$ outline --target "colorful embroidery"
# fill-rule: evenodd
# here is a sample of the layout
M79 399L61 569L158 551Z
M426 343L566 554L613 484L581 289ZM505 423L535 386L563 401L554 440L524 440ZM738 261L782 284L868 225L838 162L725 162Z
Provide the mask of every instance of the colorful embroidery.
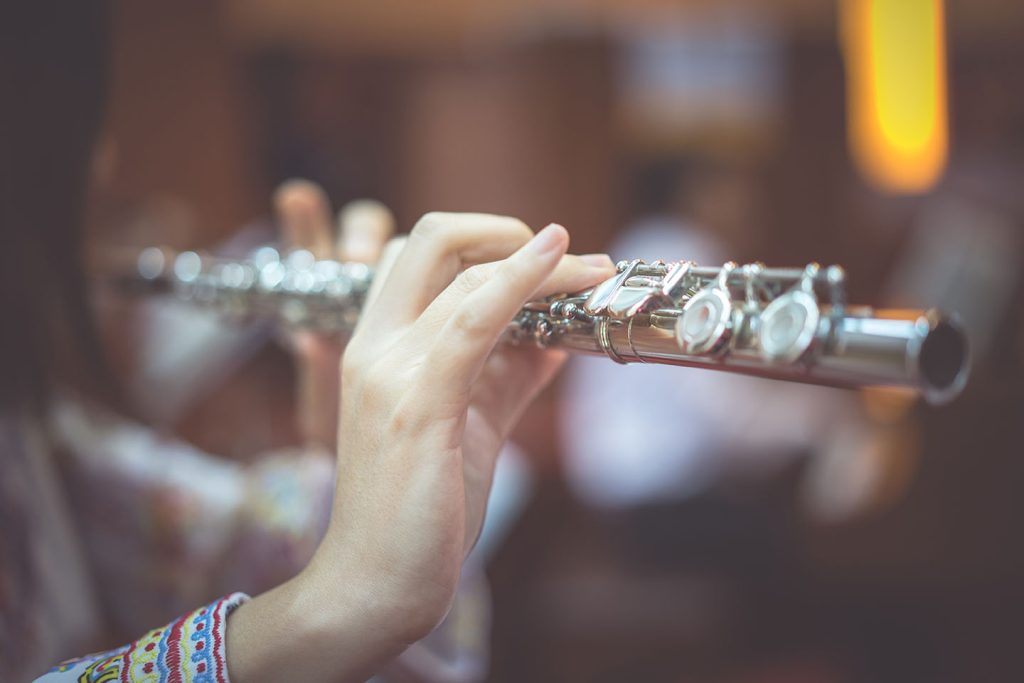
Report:
M107 657L98 659L92 662L78 678L78 683L113 683L118 680L120 669L117 665L118 657Z
M236 593L215 601L209 605L184 616L159 629L154 629L125 648L63 663L38 679L37 683L169 683L228 683L224 640L225 620L229 613L248 598L243 593Z
M51 668L42 678L36 680L50 681L55 680L60 681L69 680L69 677L63 676L54 677L53 674L61 674L72 673L77 679L78 683L88 683L95 681L102 683L109 680L116 680L121 667L117 665L128 646L124 646L111 650L69 659ZM96 677L100 674L107 674L113 666L114 678Z

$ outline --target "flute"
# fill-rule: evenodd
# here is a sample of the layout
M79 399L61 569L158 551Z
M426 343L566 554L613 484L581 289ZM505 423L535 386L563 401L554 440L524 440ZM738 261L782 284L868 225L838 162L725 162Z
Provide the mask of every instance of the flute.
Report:
M947 403L963 390L970 370L967 337L955 318L934 310L880 310L846 303L842 267L767 268L761 263L704 267L688 261L646 263L640 259L617 263L616 275L591 289L528 303L508 325L502 341L604 356L617 363L647 363L695 367L836 387L893 386L915 389L931 404ZM315 259L309 251L297 250L284 255L271 247L263 247L241 261L149 247L137 255L127 279L236 318L271 318L288 326L343 333L353 330L373 278L373 270L364 264Z

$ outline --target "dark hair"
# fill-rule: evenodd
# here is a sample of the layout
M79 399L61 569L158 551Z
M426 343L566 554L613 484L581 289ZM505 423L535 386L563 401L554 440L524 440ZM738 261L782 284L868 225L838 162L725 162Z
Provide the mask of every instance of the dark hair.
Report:
M102 356L90 310L82 253L82 226L94 147L100 130L107 85L109 12L106 1L86 0L67 2L33 0L6 4L0 11L0 180L0 409L43 408L58 374L97 371L102 365Z

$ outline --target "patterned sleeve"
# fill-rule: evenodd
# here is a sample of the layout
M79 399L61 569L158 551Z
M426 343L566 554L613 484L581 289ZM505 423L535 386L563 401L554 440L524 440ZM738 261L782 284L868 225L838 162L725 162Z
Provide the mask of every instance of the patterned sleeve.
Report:
M36 683L179 683L185 681L197 683L225 683L229 681L225 653L226 618L235 608L248 598L244 593L234 593L214 601L208 605L174 620L165 626L150 631L136 641L116 649L63 662L36 679Z

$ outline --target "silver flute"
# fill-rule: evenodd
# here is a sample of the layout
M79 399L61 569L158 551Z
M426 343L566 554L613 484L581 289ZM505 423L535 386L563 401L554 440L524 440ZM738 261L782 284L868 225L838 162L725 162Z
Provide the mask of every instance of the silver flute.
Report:
M933 310L880 310L846 303L844 291L845 273L841 267L768 268L758 263L743 265L730 262L718 267L704 267L688 261L631 261L618 262L616 275L591 289L528 303L508 325L504 341L606 356L616 363L648 363L706 368L783 380L842 387L891 386L912 388L934 405L950 401L963 390L970 371L967 337L955 318ZM172 293L175 297L236 318L271 318L288 326L345 334L354 328L374 275L365 264L316 259L309 251L297 250L283 255L271 247L263 247L245 259L226 259L149 247L137 255L129 280Z

